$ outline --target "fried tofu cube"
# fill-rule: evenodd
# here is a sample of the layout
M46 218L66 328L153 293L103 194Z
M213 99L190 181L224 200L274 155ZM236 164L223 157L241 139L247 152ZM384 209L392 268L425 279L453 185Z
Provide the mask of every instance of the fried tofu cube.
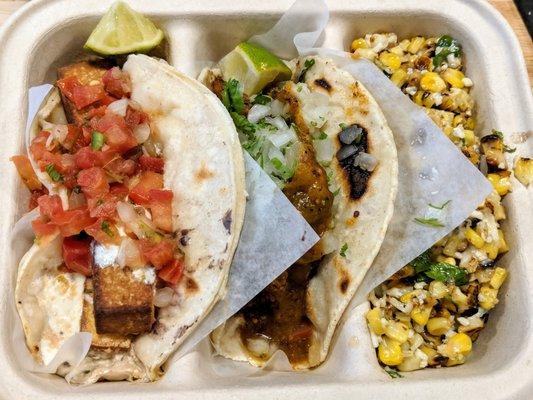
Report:
M100 334L138 335L149 331L154 321L154 301L155 283L139 279L128 266L124 268L114 265L102 268L94 264L93 269L94 301L94 311L96 331Z

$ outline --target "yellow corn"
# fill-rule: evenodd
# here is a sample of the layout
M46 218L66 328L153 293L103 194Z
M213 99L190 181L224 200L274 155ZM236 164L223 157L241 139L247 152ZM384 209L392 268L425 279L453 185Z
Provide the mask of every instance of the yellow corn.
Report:
M507 272L504 268L498 267L496 267L492 276L489 283L491 287L495 289L499 289L505 280L507 276Z
M435 104L435 101L433 97L429 95L424 98L423 99L423 103L424 107L428 108L428 109L432 108Z
M380 52L379 58L382 63L386 66L393 70L398 70L396 69L400 68L401 62L400 57L396 54L385 51L381 53Z
M444 128L444 132L446 135L446 136L450 138L453 132L453 128L454 127L448 126Z
M470 228L466 228L465 232L465 236L468 241L476 247L480 249L482 249L485 244L484 240L482 238L477 232Z
M437 262L442 262L447 263L452 265L456 265L456 261L455 258L451 257L445 257L441 255L437 256Z
M391 75L390 79L396 86L401 87L404 85L407 80L408 76L406 71L402 69L398 69Z
M385 335L391 339L395 340L401 344L406 342L408 340L409 328L404 324L400 322L390 321L385 327Z
M449 330L451 329L451 323L448 318L440 317L435 317L429 319L426 327L429 333L433 335L438 336L445 334Z
M498 230L499 241L498 244L499 248L498 253L500 254L509 251L509 248L505 240L503 231L499 229Z
M464 78L464 74L460 71L455 69L449 68L444 71L441 74L444 80L450 84L452 86L458 88L463 88L464 86L463 80Z
M402 56L404 55L404 49L399 45L397 45L389 50L390 52L395 54L401 57Z
M428 72L421 76L420 83L421 88L427 91L442 93L446 88L446 83L437 73L433 72Z
M463 125L465 129L474 130L475 126L475 119L472 117L466 119Z
M466 356L471 352L472 348L472 343L471 339L467 334L463 333L458 333L451 337L446 344L444 352L451 358L455 359L456 358L463 358L456 355Z
M487 243L483 246L483 250L487 253L487 255L491 260L493 260L497 257L499 249L499 248L496 243Z
M380 309L376 307L372 309L367 312L366 317L369 326L373 333L377 335L381 335L385 332L381 319L381 314Z
M415 306L412 311L410 315L413 321L422 326L426 325L429 319L432 309L432 307L428 305L422 305L420 306Z
M401 296L400 299L401 302L405 303L409 302L412 298L417 296L417 295L421 293L421 291L419 290L414 290L409 292L408 292Z
M458 358L454 359L450 358L445 362L445 366L448 367L452 367L452 366L464 364L465 360L464 356L460 358Z
M358 48L354 53L354 55L357 55L363 58L370 59L372 62L377 55L372 49Z
M421 48L425 41L426 40L422 37L416 37L412 39L411 40L408 47L407 46L407 51L412 54L416 54Z
M434 349L426 345L421 345L419 348L422 352L426 354L428 358L428 364L432 365L431 364L435 358L436 357L438 356L438 352Z
M423 99L424 91L418 90L413 97L413 101L418 105L422 106L423 104Z
M499 195L502 196L506 195L510 190L511 188L511 184L508 177L505 177L497 173L491 173L487 175L487 177L492 185Z
M465 121L463 116L459 114L454 116L452 124L453 124L453 127L457 127L458 125L463 124L464 127L464 121Z
M519 157L515 162L514 172L515 176L523 185L528 186L533 182L533 160L529 158L523 157Z
M407 51L408 48L410 44L410 41L407 39L403 39L398 45L403 51Z
M464 132L464 136L465 144L468 146L475 144L476 140L476 137L473 131L469 129L464 129L463 134Z
M483 285L480 289L478 296L479 303L484 309L489 310L493 308L498 302L497 295L499 290L488 287L490 286Z
M381 362L386 365L391 366L395 366L400 364L403 360L403 353L399 342L387 338L383 338L383 341L379 344L378 349L378 357Z
M367 44L364 38L360 38L353 40L353 42L351 44L351 48L352 52L353 52L358 49L364 49L368 48Z
M449 292L448 288L443 282L439 281L432 281L429 286L429 291L432 297L436 298L434 299L439 299L443 298L449 294Z

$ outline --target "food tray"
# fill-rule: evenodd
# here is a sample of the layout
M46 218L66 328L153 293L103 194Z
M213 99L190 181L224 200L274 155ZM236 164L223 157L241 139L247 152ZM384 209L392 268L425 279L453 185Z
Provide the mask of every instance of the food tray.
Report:
M500 262L510 270L510 280L504 285L500 304L491 314L490 321L475 344L475 349L465 365L437 370L430 369L407 373L403 379L391 380L379 367L365 330L351 340L353 346L363 346L365 356L346 373L336 375L324 367L309 373L284 373L277 376L274 384L263 373L247 377L216 375L209 366L209 360L199 353L192 353L174 365L162 381L150 384L100 383L86 387L71 387L60 377L35 375L23 370L15 361L8 328L17 317L12 308L14 280L18 262L11 253L11 231L15 222L25 210L24 190L8 158L23 151L28 87L54 80L56 67L74 59L99 18L112 3L107 0L35 0L20 9L0 29L0 89L0 124L4 144L0 150L2 176L0 249L4 267L0 272L0 354L2 365L0 398L9 399L85 399L100 398L119 399L243 398L308 398L313 395L323 398L379 398L412 399L422 395L434 399L466 398L471 399L533 398L533 336L529 329L533 306L531 295L533 288L533 269L528 265L533 259L533 247L530 228L533 224L532 190L515 183L513 192L504 199L509 217L504 226L512 250ZM321 45L346 50L352 39L374 31L392 31L402 37L413 35L435 36L447 33L457 38L464 47L467 74L475 83L472 93L477 105L479 133L495 128L505 131L508 142L513 143L513 135L533 130L531 92L518 42L502 17L482 0L368 0L364 2L349 0L327 0L331 15ZM136 0L135 9L152 18L166 33L169 40L169 62L190 74L196 74L207 60L218 60L238 43L269 28L291 4L291 0L268 2L257 0L236 0L225 2L214 0L192 1ZM524 156L533 154L533 142L531 138L517 150ZM354 316L361 327L365 305Z

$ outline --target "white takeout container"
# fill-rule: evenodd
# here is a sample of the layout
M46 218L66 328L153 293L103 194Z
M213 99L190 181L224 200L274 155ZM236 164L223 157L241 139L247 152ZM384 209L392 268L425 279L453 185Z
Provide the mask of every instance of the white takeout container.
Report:
M474 351L465 365L452 368L430 369L404 374L405 378L392 380L382 372L373 355L355 364L350 378L312 373L284 373L273 383L262 375L247 377L219 377L206 370L205 360L192 354L172 367L166 378L159 382L146 384L116 383L100 383L86 387L73 387L57 376L40 376L25 371L15 362L9 328L17 316L12 311L14 280L18 263L11 253L10 243L13 224L26 210L26 192L8 158L23 152L28 87L55 80L55 69L80 55L83 44L100 17L111 4L111 0L34 0L15 13L0 29L0 129L2 139L0 171L2 175L0 244L1 258L5 262L0 271L0 397L7 399L114 399L269 398L309 399L312 395L320 398L399 399L429 398L434 399L533 399L533 336L529 329L533 308L532 295L533 291L532 192L515 182L514 191L504 199L509 216L504 226L511 250L499 263L509 268L510 276L502 290L500 303L490 315L489 322L474 345ZM327 0L331 15L321 46L347 50L352 39L376 31L392 31L403 37L414 35L434 36L449 33L462 43L466 57L467 74L475 83L472 93L476 101L479 133L495 128L506 132L506 141L513 146L513 134L531 132L533 127L531 91L519 45L509 26L497 12L481 0L366 0ZM257 33L267 30L291 4L291 0L272 1L248 0L221 1L217 0L173 1L136 0L132 5L164 29L169 40L169 61L178 68L196 74L207 60L218 60L240 42ZM519 146L516 155L533 156L533 143L531 139ZM354 345L369 346L369 339L360 337Z

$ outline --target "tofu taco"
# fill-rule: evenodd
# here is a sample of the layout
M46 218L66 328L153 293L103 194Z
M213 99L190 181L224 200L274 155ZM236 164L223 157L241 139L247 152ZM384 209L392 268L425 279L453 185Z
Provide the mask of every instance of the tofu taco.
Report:
M332 60L313 56L296 59L289 63L293 71L286 72L287 66L274 62L272 54L262 56L263 73L268 70L281 73L271 75L271 84L260 92L253 89L262 83L253 76L242 77L242 68L235 68L235 56L231 53L220 62L221 68L202 71L201 80L219 96L230 112L238 129L242 145L278 184L289 199L321 237L320 242L251 301L233 317L212 333L211 339L216 352L225 357L263 367L276 351L284 351L294 369L302 370L318 366L326 359L336 326L365 274L379 250L392 215L398 177L397 155L392 133L378 105L363 85L347 72L337 67ZM251 55L251 64L261 65L257 59L267 50L245 42L237 48L241 55Z
M85 384L103 380L155 380L161 377L163 364L222 296L243 221L245 200L243 158L236 130L229 114L217 97L198 82L185 76L162 61L143 55L130 55L121 68L106 61L82 61L59 69L57 83L39 111L31 130L28 156L17 156L13 159L31 192L31 202L37 216L32 222L36 240L19 264L15 295L16 305L22 324L28 349L38 364L49 365L67 340L79 332L92 333L91 349L79 365L61 364L56 372L72 383Z

